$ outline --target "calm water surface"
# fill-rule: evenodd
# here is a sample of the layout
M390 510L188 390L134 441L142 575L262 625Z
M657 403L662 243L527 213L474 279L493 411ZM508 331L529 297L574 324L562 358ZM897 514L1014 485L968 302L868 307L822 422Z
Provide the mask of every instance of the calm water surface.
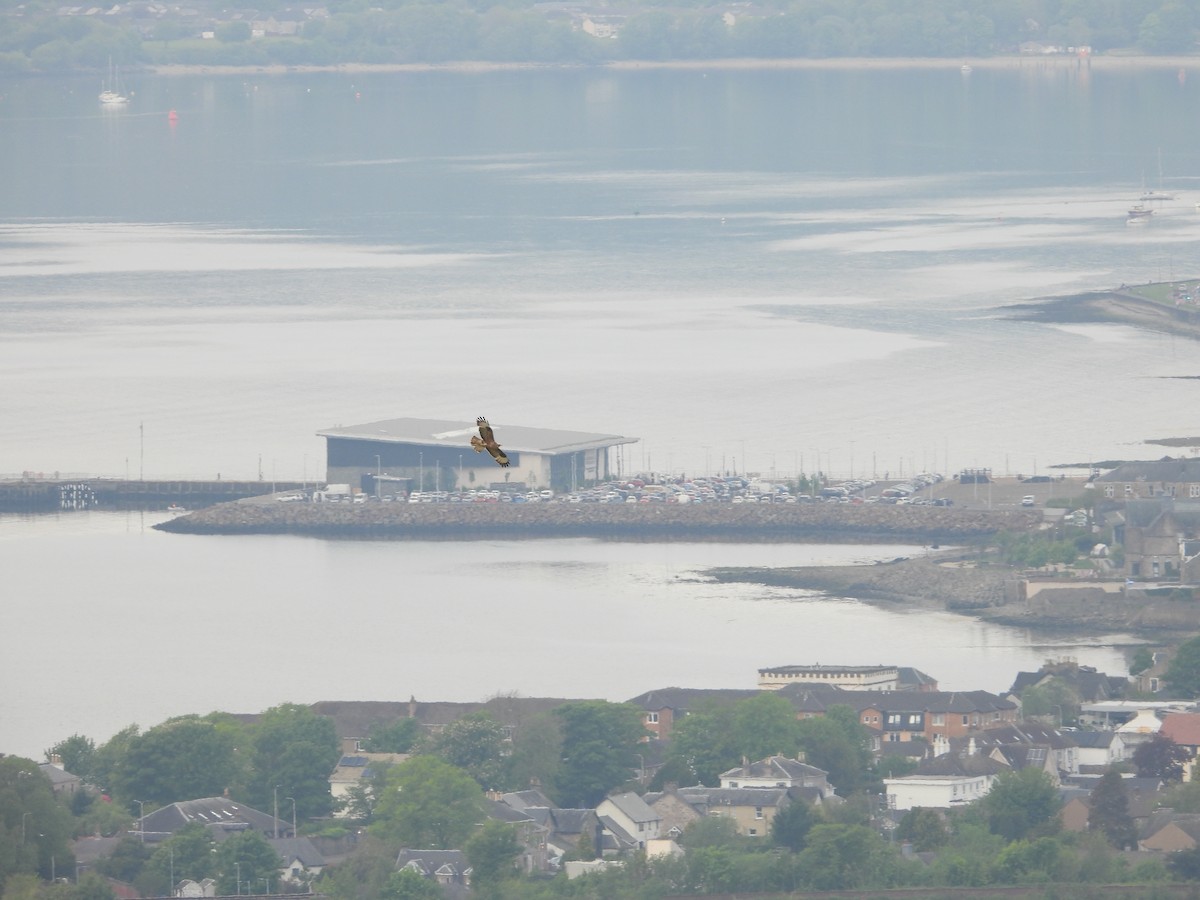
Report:
M481 700L497 693L625 700L648 690L670 686L751 688L760 667L793 663L886 663L917 666L950 690L1006 690L1019 670L1034 670L1048 657L1071 656L1114 674L1126 671L1119 635L1041 643L1026 632L939 613L899 613L797 590L711 583L702 576L707 566L849 564L924 552L907 546L688 543L660 544L572 540L437 542L332 541L276 536L204 537L169 535L149 528L163 514L91 512L27 518L0 515L0 559L4 560L6 599L0 609L0 751L36 756L60 739L81 732L100 742L131 722L147 728L173 715L212 711L255 712L288 700Z
M1195 434L1199 345L1118 326L1058 327L1007 320L996 307L1032 297L1196 274L1200 76L1180 82L1173 71L1094 73L1038 67L1018 71L604 72L142 78L128 110L101 112L92 80L0 80L0 299L0 473L314 479L325 467L317 429L393 417L459 418L640 436L618 461L622 470L877 473L984 466L1027 474L1057 463L1163 455L1148 439ZM34 754L76 730L103 739L123 725L216 708L252 711L286 700L378 698L479 699L497 690L623 698L663 685L751 686L758 666L810 662L915 664L951 688L1000 690L1048 656L1073 655L1116 674L1125 669L1109 637L1044 648L1024 633L946 616L897 614L791 592L697 582L702 566L861 558L864 548L559 542L436 544L176 537L146 530L152 516L102 514L1 520L0 750ZM1127 227L1124 211L1147 185L1177 193L1145 227Z

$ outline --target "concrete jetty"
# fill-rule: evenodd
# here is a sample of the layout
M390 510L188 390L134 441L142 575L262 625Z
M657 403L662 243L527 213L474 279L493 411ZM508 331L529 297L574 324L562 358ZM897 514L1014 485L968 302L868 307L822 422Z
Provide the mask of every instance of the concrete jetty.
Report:
M312 486L294 482L242 481L222 480L141 480L96 478L40 479L0 480L0 511L44 511L60 509L107 508L159 508L174 504L190 509L217 503L270 494L274 491L297 490Z

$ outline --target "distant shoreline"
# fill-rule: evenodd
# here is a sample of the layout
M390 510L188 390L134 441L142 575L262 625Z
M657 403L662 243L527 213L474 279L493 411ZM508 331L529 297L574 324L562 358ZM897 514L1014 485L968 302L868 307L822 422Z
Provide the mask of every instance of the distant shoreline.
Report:
M207 75L272 75L326 73L359 74L443 72L467 74L537 70L556 71L589 69L617 71L660 70L831 70L960 69L965 65L973 69L1069 70L1081 68L1095 70L1175 69L1200 68L1200 57L1112 56L1025 56L934 58L829 58L676 60L668 61L616 61L594 64L509 63L480 61L463 61L444 63L296 65L262 65L238 66L177 64L146 67L145 71L164 76Z

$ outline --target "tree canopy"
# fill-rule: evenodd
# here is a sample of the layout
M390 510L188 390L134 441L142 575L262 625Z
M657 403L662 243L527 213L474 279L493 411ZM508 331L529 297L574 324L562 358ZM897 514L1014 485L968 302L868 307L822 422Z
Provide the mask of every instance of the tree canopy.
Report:
M46 0L21 3L22 16L8 16L9 27L0 41L0 67L13 71L103 70L109 58L126 67L137 63L232 64L434 63L464 61L589 64L610 60L710 60L726 58L939 57L985 56L1016 53L1025 45L1074 53L1079 47L1158 54L1189 53L1194 47L1199 16L1194 4L1170 0L1145 0L1135 3L1065 3L1026 8L1009 0L961 0L948 4L939 0L840 0L817 3L770 2L726 16L708 6L644 0L625 10L586 17L605 30L585 29L583 12L572 18L525 0L448 5L412 0L392 0L368 6L354 0L328 3L325 15L304 19L294 35L257 34L249 21L231 17L226 7L211 0L199 0L188 17L173 9L164 10L142 30L133 15L107 15L105 19L63 14ZM17 5L16 0L0 0L0 12ZM1016 552L1044 552L1024 544ZM212 32L216 40L202 40L202 32Z
M392 767L386 774L370 833L399 847L449 849L459 847L483 817L484 793L469 774L433 756L418 756Z
M642 724L641 711L634 706L603 701L581 701L562 705L553 712L562 725L562 762L557 785L559 805L566 807L584 808L596 806L611 789L630 780L638 763L635 746L646 733Z

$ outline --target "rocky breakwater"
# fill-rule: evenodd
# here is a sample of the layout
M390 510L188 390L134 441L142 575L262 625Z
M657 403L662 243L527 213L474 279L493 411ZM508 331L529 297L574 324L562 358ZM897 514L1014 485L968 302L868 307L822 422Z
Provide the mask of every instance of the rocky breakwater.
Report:
M879 603L930 608L978 615L988 608L999 608L1010 602L1015 592L1018 572L1008 566L978 565L957 558L957 554L946 555L934 553L928 556L905 558L864 566L823 566L767 569L734 567L708 570L705 574L720 581L754 583L821 591L829 594Z
M175 533L206 534L298 534L315 536L432 539L590 537L648 540L710 539L729 540L762 539L813 541L900 541L926 544L980 541L1002 530L1035 529L1041 517L1037 512L968 510L910 506L826 504L573 504L560 502L537 504L480 503L444 504L373 503L289 503L250 501L220 504L160 523L156 528Z

